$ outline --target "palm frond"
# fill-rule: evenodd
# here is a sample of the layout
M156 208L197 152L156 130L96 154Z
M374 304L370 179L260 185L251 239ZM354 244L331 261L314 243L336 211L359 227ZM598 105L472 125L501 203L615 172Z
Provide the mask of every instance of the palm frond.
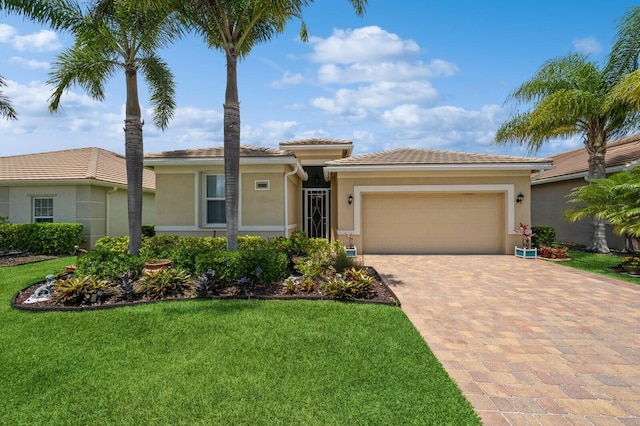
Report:
M139 59L140 69L144 76L148 84L151 95L150 100L154 111L153 116L154 125L164 130L173 116L175 109L175 86L173 76L167 64L158 57L153 55Z

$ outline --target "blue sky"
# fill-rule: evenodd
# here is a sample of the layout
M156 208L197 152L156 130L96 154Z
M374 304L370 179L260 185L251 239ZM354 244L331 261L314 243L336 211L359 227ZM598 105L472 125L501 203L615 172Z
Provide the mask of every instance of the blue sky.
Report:
M241 102L241 143L276 148L281 141L311 138L347 139L354 142L354 155L405 147L527 156L526 147L492 145L496 130L512 113L512 106L504 103L509 93L529 78L547 60L573 52L588 53L591 60L604 63L615 36L618 19L636 2L623 0L575 0L522 2L510 0L489 1L371 0L364 17L356 17L347 0L318 0L303 13L311 37L307 44L298 40L299 21L292 21L285 32L267 44L257 46L239 66L239 94ZM60 50L73 44L72 37L0 12L0 73L9 85L1 90L11 100L20 117L18 121L0 120L0 156L94 146L124 154L124 76L116 75L107 86L107 98L103 103L92 100L77 86L62 97L61 111L51 116L47 107L52 88L46 85L51 66ZM222 133L225 74L224 54L206 48L200 39L192 35L160 52L175 75L177 86L177 111L166 132L152 126L145 84L141 81L145 153L222 145ZM582 146L579 138L549 142L536 156L544 156Z

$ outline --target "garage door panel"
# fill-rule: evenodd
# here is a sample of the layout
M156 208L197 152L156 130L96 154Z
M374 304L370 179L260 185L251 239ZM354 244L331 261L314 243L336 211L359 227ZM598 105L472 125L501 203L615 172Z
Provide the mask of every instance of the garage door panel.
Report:
M470 194L365 194L363 198L363 209L362 226L364 253L502 253L502 236L504 232L503 194L472 193Z

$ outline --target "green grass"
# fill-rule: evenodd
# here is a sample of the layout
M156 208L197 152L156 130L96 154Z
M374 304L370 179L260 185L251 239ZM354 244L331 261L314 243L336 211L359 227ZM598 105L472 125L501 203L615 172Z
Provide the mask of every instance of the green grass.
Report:
M232 425L362 425L397 424L480 425L478 417L400 308L389 306L310 301L228 301L194 300L143 305L101 311L33 313L11 309L9 303L14 292L73 262L68 258L0 269L0 424L77 424Z
M579 250L571 250L567 253L571 260L563 262L557 262L561 265L570 267L590 272L640 285L640 278L624 275L610 269L620 264L624 257L613 254L600 254L587 252Z

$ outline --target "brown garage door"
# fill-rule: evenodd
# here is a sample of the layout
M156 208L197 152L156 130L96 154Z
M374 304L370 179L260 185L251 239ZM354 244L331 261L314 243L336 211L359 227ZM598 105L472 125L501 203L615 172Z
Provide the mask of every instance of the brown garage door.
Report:
M443 194L402 193L398 194L363 194L362 231L363 253L502 253L505 232L504 223L504 194L494 193Z

